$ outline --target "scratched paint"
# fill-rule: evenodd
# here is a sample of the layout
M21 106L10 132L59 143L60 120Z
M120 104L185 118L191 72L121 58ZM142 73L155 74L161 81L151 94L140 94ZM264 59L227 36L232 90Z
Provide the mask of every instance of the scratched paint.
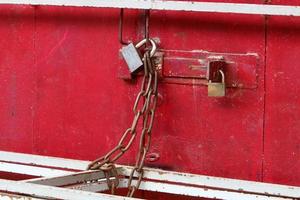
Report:
M150 30L150 37L159 38L161 48L168 50L203 50L213 52L244 54L256 54L259 59L257 66L257 88L247 89L228 88L228 97L220 99L207 98L207 88L203 85L182 85L161 83L159 92L163 98L159 106L153 134L153 145L150 154L160 156L155 162L147 162L148 166L207 175L299 185L299 149L298 102L297 78L299 42L297 28L299 21L288 17L282 18L269 17L267 25L265 16L182 13L155 11L151 13ZM90 160L102 155L115 144L132 119L131 110L135 95L139 89L140 79L131 82L118 78L120 64L118 34L118 10L111 9L73 8L14 6L0 6L0 34L3 39L0 42L0 112L0 149L14 151ZM125 38L137 41L141 39L141 13L137 11L126 11ZM134 164L135 148L120 161L125 164ZM261 3L261 1L245 1L249 3ZM145 198L151 195L144 193ZM290 23L294 29L289 28ZM277 1L273 3L285 3ZM292 92L286 89L291 88Z

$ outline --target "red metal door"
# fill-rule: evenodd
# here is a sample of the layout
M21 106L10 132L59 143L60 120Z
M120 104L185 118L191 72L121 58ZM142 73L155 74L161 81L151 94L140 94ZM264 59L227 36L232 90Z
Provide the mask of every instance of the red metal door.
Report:
M188 53L204 51L238 55L256 55L257 63L250 65L257 75L255 82L257 86L252 88L228 88L226 98L207 98L207 86L195 84L178 84L179 78L173 77L176 83L162 82L159 86L159 92L162 97L158 107L153 135L153 145L149 155L158 158L153 162L147 161L147 165L164 169L226 177L300 185L300 164L298 159L300 154L298 130L299 100L297 93L297 59L299 43L298 33L299 19L288 17L273 17L225 14L204 14L152 11L150 21L150 36L160 40L159 47L165 50L187 51ZM13 151L91 160L103 154L117 143L122 133L130 124L132 117L131 111L135 96L139 89L139 81L125 81L118 76L121 62L119 55L118 30L119 10L106 9L41 7L19 6L1 6L0 37L1 35L0 64L0 111L0 149ZM125 35L135 41L142 38L143 28L141 11L126 11L125 20ZM125 164L134 164L135 149L120 161ZM263 3L258 0L248 1L241 3ZM293 1L276 1L275 3L293 3Z
M35 70L34 67L34 39L35 35L34 28L34 9L29 7L0 6L0 34L1 38L0 43L1 48L0 51L0 82L1 80L0 89L0 112L0 145L2 150L32 152L33 138L33 116L34 112L33 107L35 103L35 98L34 83L36 80L33 74Z
M264 181L286 184L296 185L300 184L300 146L299 123L300 115L299 104L300 106L299 87L300 82L298 78L299 64L297 60L300 54L300 40L299 36L300 30L299 26L300 22L299 18L283 17L269 17L267 21L267 34L266 59L266 102L265 115L264 160ZM298 1L281 1L277 0L273 3L278 4L300 5Z
M264 109L263 80L265 49L264 16L243 16L216 14L197 14L153 12L152 17L151 36L160 38L162 48L170 50L200 50L214 52L246 54L251 53L257 53L259 58L258 64L253 69L257 67L258 87L254 89L240 89L234 88L228 89L226 98L212 98L207 96L207 87L196 85L162 84L159 91L163 97L163 102L158 109L158 118L155 129L153 147L152 151L161 155L158 163L153 165L166 167L172 170L214 175L218 176L257 180L262 180L262 159L261 155L263 144L263 115Z

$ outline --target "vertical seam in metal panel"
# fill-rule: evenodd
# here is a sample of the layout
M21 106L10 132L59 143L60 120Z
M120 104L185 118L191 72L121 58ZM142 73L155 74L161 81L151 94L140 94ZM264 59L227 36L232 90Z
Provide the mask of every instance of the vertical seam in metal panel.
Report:
M261 173L261 181L264 181L264 170L265 146L265 131L266 125L265 127L266 121L266 81L267 63L267 55L268 37L268 17L270 16L265 16L264 19L264 41L264 61L263 80L264 78L263 83L264 88L263 95L263 127L262 146L262 154Z
M35 126L37 102L37 60L36 45L37 27L37 10L36 12L37 6L34 6L33 9L34 9L33 18L33 57L33 68L34 84L33 93L34 98L32 104L32 150L30 151L35 152Z

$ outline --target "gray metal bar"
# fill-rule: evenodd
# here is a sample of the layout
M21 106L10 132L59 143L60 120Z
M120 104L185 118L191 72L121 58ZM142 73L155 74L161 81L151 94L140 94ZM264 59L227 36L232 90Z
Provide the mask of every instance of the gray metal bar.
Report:
M106 194L95 193L77 190L68 189L42 185L30 183L20 182L15 181L3 180L0 179L0 190L4 192L11 193L25 194L26 195L39 198L53 199L74 200L109 200L129 200L133 198L117 196L110 195Z

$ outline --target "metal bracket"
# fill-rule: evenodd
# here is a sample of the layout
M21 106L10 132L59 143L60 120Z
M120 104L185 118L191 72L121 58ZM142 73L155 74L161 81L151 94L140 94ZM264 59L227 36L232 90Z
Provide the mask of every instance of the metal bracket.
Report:
M131 42L125 42L123 38L123 31L124 15L124 9L122 8L120 9L119 24L119 29L118 38L121 45L127 45Z
M128 45L132 42L130 41L124 41L123 35L124 29L124 8L121 8L120 10L119 23L118 38L121 45ZM144 10L144 38L148 40L147 41L149 40L149 26L150 10Z

